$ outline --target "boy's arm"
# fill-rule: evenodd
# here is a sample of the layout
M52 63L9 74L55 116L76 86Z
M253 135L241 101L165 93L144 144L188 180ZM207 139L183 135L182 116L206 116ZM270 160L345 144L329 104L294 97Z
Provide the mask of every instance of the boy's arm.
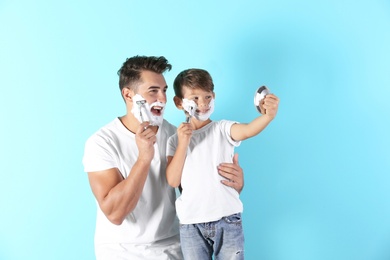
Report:
M264 99L260 105L265 111L265 114L256 118L248 124L233 124L231 128L231 136L233 140L237 141L241 141L247 139L256 135L262 131L274 118L276 116L278 108L279 100L275 95L269 93Z
M187 123L182 123L177 130L178 136L178 145L175 152L174 156L167 156L167 164L166 175L167 181L169 185L175 188L179 186L181 182L181 178L184 165L186 157L187 150L192 134L192 129L191 125Z

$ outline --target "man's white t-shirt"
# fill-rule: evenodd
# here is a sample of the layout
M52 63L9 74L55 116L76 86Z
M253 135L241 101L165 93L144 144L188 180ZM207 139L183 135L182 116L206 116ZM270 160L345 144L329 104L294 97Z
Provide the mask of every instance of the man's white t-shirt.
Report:
M212 122L201 128L193 131L190 143L188 148L181 179L182 193L180 197L176 200L176 210L181 224L189 224L209 222L218 220L223 217L242 212L243 206L239 198L239 194L236 190L221 183L223 177L219 175L217 168L220 163L231 162L234 155L234 148L241 143L232 140L230 133L231 126L236 122L224 120L220 121ZM167 156L174 156L178 142L178 137L176 133L168 139L167 152Z
M95 247L106 244L120 244L149 245L158 244L158 241L175 237L179 234L178 225L174 203L176 197L174 189L167 184L166 177L166 145L168 137L172 135L176 132L176 128L165 120L157 133L157 141L154 146L155 152L145 184L140 198L136 207L126 218L121 225L114 225L108 220L97 204L97 215L95 237ZM135 135L126 128L118 118L99 130L88 139L85 145L85 151L83 159L84 168L85 172L93 172L105 170L113 168L118 168L124 178L127 178L130 171L137 159L138 155L138 149L135 142Z

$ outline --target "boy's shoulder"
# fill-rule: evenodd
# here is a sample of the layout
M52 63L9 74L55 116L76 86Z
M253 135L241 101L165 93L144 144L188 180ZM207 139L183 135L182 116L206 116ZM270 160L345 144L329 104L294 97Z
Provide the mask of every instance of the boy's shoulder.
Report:
M234 124L238 124L239 122L231 120L221 119L223 120L216 121L212 121L216 123L216 125L223 127L230 127Z

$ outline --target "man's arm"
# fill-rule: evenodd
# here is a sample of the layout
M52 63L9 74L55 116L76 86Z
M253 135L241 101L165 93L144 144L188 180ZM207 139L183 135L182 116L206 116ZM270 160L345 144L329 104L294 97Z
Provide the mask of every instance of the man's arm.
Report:
M131 169L128 178L124 179L118 169L114 168L102 171L92 172L88 172L89 181L92 191L96 198L101 209L106 216L113 224L120 225L129 213L134 210L142 193L143 189L149 170L151 161L154 155L154 149L153 144L155 143L156 139L155 133L150 129L143 130L145 125L141 124L136 134L136 141L139 152L138 159Z

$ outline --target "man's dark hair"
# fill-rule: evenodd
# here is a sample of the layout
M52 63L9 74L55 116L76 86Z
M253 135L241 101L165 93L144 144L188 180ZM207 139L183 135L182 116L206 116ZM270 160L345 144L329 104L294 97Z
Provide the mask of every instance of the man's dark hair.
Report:
M187 87L192 89L197 88L199 88L206 91L210 91L213 92L214 90L214 86L213 81L211 76L206 70L200 69L188 69L179 73L176 77L173 84L175 95L176 96L180 98L183 98L183 94L182 89L183 87Z
M158 57L152 56L135 56L127 59L126 60L118 71L119 79L119 86L121 91L126 87L131 89L136 90L141 78L141 72L146 70L154 72L160 74L164 73L166 70L171 70L172 66L168 62L166 58L162 56Z

